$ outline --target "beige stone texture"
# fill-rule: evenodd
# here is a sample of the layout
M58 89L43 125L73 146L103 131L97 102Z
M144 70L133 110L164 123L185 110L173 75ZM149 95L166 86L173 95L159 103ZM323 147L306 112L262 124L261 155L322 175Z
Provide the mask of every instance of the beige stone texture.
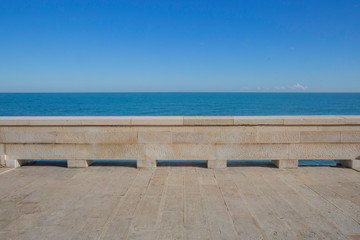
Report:
M6 154L5 153L5 145L4 144L0 144L0 155Z
M300 142L300 132L298 131L288 131L288 129L283 127L270 127L272 128L266 127L258 127L257 130L256 142L261 143L296 143Z
M237 160L270 160L278 158L279 159L288 159L288 144L220 144L216 145L217 157L218 159Z
M284 120L284 125L341 125L345 124L345 120L344 117L340 116L281 116Z
M5 162L7 158L7 155L3 155L5 154L1 155L0 156L0 166L5 166L6 164L6 162Z
M137 162L137 168L155 168L157 165L157 160L155 159L138 159Z
M33 129L32 127L10 127L12 128L0 129L0 142L5 143L54 143L56 138L56 133L53 131L48 131L48 129L44 128L37 128Z
M343 116L343 117L345 120L345 124L352 125L360 125L360 116L356 115L352 116Z
M141 131L139 132L138 133L138 143L171 143L172 141L172 135L170 131L149 132L145 132Z
M163 160L215 160L216 158L215 146L210 145L206 144L145 144L146 152L146 158L150 159Z
M341 136L340 132L325 132L316 131L312 132L301 132L300 135L300 141L303 143L325 143L323 142L329 143L333 143L340 142L341 140Z
M135 160L139 158L139 156L143 156L144 152L144 148L142 144L77 144L75 148L75 159L103 160Z
M289 159L345 159L354 159L360 156L360 144L339 144L335 143L331 144L326 144L322 143L317 144L311 143L313 144L289 144Z
M183 117L181 116L140 116L136 117L132 117L131 120L131 125L155 125L153 126L160 125L183 125Z
M282 125L284 124L284 120L280 117L276 116L235 116L234 119L234 125Z
M10 159L51 159L124 160L139 160L140 167L153 166L154 162L147 159L164 160L208 160L210 167L218 168L224 165L224 161L218 159L238 160L311 159L355 159L360 156L360 127L357 123L358 116L268 116L264 117L0 117L0 155L8 155ZM347 118L351 122L344 122Z
M68 159L67 162L67 167L70 168L85 168L91 165L92 163L92 161L90 160L71 159Z
M21 167L22 163L22 161L15 159L5 159L5 167L10 168L16 168Z
M234 118L229 116L230 117L224 116L219 116L209 117L203 116L205 117L199 116L185 116L184 119L184 125L195 125L193 126L202 125L226 125L233 125L234 123Z
M209 142L209 138L207 133L203 132L174 132L176 133L172 133L172 143L195 143L204 144Z
M354 132L345 131L341 132L341 142L348 143L359 143L360 141L360 131Z
M57 144L6 144L6 154L13 159L67 159L71 159L75 158L75 145L69 144L63 144L65 145Z
M286 159L282 159L284 160L272 160L273 164L276 166L280 169L288 169L297 168L298 166L298 160Z
M211 169L217 169L226 168L227 166L227 160L208 160L207 163L207 167Z

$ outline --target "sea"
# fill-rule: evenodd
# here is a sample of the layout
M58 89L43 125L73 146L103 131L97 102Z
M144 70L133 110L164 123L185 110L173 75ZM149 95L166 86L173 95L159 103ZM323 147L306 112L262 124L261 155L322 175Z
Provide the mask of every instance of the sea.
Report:
M177 93L172 93L0 93L0 116L172 116L240 116L295 115L360 115L360 93Z
M196 93L169 92L165 93L0 93L0 116L257 116L280 115L360 115L360 93ZM336 165L335 161L329 160L301 160L298 165Z

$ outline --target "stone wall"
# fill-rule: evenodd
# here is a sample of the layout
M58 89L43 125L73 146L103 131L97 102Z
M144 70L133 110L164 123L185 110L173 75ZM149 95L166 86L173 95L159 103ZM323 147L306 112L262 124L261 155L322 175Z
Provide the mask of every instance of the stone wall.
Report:
M228 160L274 160L274 164L281 168L288 168L297 167L297 161L301 159L338 159L345 165L355 168L360 168L360 116L302 116L232 117L175 117L0 117L0 147L1 163L11 167L20 166L25 160L38 159L63 159L68 160L68 167L86 167L93 160L137 160L137 167L156 167L156 160L207 160L209 168L225 168Z

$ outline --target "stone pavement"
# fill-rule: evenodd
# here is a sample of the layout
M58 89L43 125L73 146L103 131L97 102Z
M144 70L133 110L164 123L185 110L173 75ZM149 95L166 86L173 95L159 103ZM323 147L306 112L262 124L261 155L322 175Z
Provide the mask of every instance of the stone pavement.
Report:
M297 169L281 170L266 166L231 167L216 170L203 168L199 166L183 166L165 166L154 169L138 169L127 166L94 166L84 169L68 169L60 166L26 166L1 174L4 168L0 169L0 239L193 239L360 239L360 173L350 169L330 167L301 167Z

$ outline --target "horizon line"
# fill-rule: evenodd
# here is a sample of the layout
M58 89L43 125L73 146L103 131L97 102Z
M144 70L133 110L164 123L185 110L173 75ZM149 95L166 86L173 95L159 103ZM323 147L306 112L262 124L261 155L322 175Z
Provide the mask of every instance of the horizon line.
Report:
M102 91L90 91L86 92L76 91L58 91L60 92L54 91L55 92L49 91L46 91L42 92L0 92L0 94L22 94L35 93L39 94L56 93L109 93L300 93L304 94L309 93L360 93L360 91L346 91L342 92L338 91L339 92L333 91L277 91L279 92L273 91Z

